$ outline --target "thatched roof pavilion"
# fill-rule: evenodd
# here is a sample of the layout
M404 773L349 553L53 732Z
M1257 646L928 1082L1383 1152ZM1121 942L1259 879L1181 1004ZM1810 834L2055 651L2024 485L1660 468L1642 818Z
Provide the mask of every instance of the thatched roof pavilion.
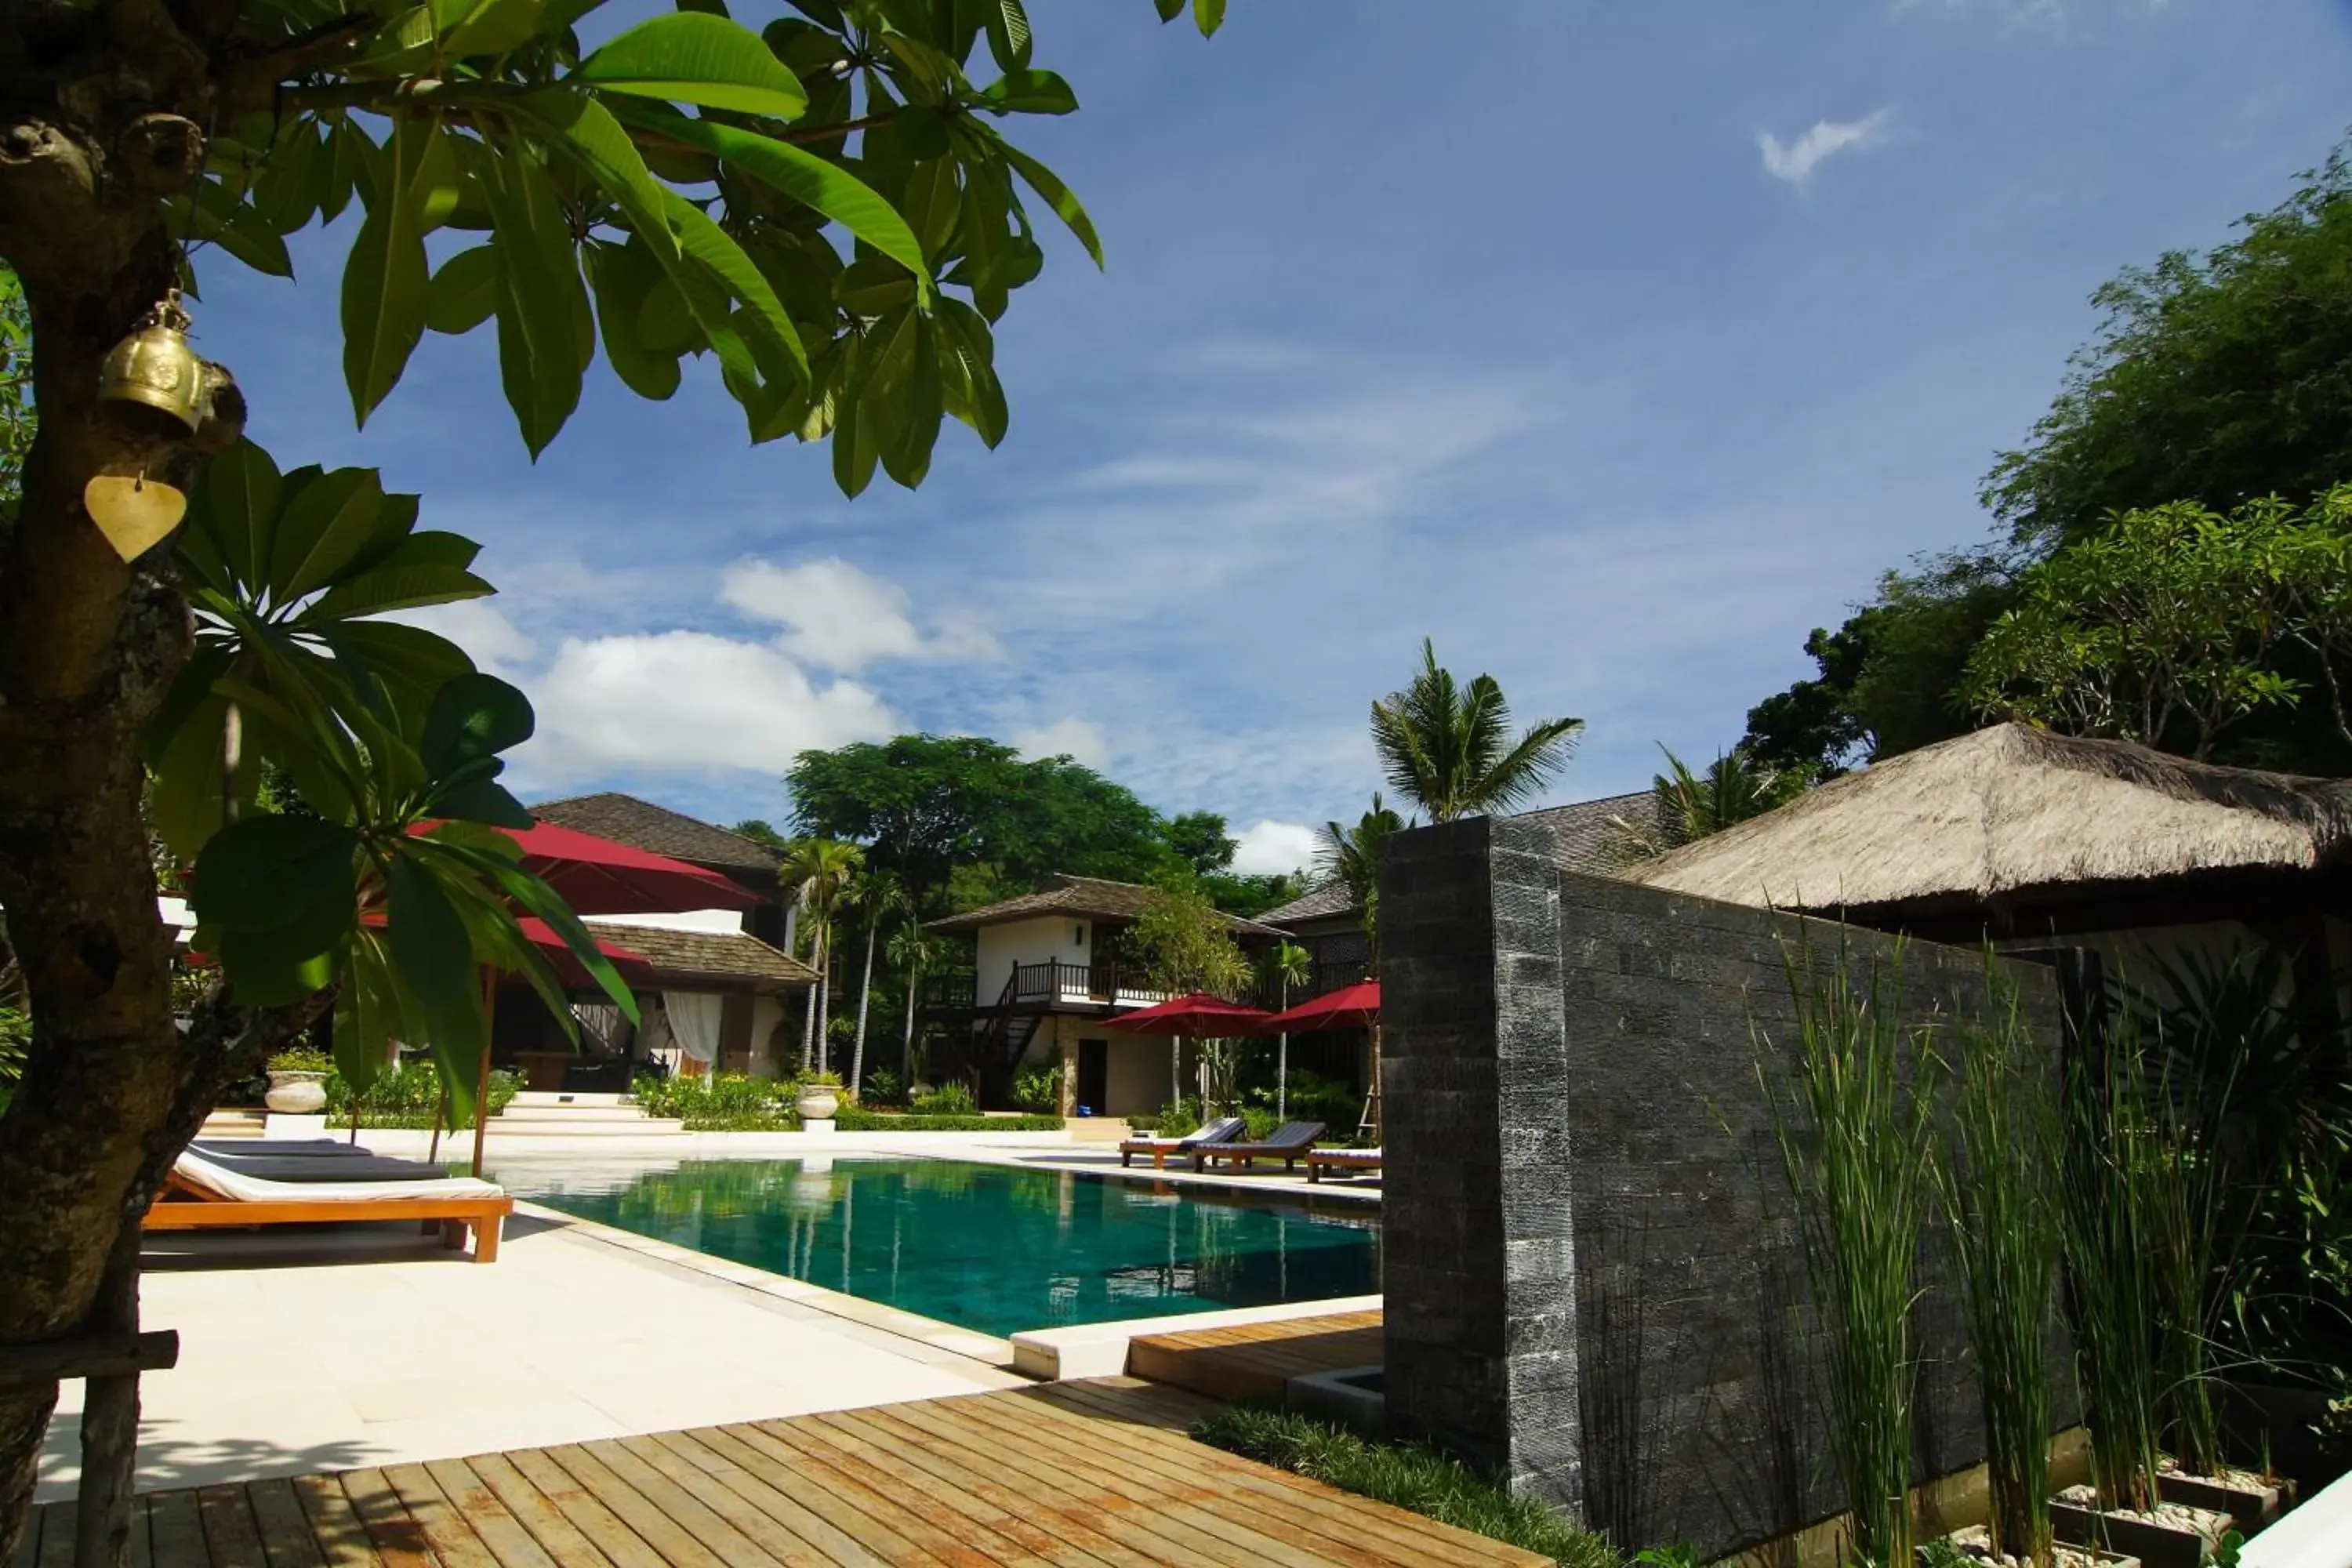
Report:
M1622 872L1628 879L1724 901L1842 914L1859 922L1960 941L2232 921L2281 935L2315 931L2319 916L2352 913L2352 781L2283 775L2189 761L2125 742L2070 737L2006 723L1890 759L1810 792L1788 805Z

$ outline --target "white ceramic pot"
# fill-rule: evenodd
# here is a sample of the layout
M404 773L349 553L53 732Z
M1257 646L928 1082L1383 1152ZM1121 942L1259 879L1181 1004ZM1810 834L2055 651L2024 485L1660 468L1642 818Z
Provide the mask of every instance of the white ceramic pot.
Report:
M796 1100L796 1110L802 1121L828 1121L835 1118L839 1106L839 1091L834 1085L804 1084L799 1089Z
M272 1070L268 1073L269 1086L265 1096L265 1103L268 1110L280 1114L310 1115L322 1112L328 1103L324 1086L326 1074L313 1071Z

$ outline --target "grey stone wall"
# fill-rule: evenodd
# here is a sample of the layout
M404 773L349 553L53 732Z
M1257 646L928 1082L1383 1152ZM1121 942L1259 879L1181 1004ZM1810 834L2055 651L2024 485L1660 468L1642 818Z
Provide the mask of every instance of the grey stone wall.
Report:
M1837 1512L1837 1487L1827 1455L1816 1329L1759 1065L1790 1087L1795 1039L1783 952L1830 962L1843 941L1855 966L1893 962L1892 939L1563 871L1541 826L1481 818L1392 837L1382 890L1387 1403L1391 1426L1432 1438L1599 1524L1624 1544L1687 1538L1711 1558ZM1980 1462L1981 1435L1945 1237L1929 1237L1918 1339L1927 1353L1916 1432L1922 1480ZM1912 942L1902 965L1908 1016L1972 1011L1983 1005L1979 953ZM2031 1016L2057 1059L2059 990L2049 972L2014 964Z

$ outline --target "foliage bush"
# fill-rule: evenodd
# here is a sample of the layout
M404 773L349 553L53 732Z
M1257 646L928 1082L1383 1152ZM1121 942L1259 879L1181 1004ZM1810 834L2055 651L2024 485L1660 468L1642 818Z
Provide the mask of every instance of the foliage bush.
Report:
M876 1068L867 1073L858 1097L859 1103L870 1106L898 1106L906 1103L907 1090L903 1079L896 1072L887 1068Z
M280 1073L302 1072L312 1073L325 1073L332 1070L334 1064L326 1053L309 1047L296 1047L277 1052L268 1058L267 1070Z
M1054 1068L1042 1066L1021 1071L1014 1079L1011 1094L1012 1104L1019 1110L1040 1114L1053 1114L1058 1110L1060 1084L1059 1073Z
M435 1065L428 1061L409 1063L382 1074L359 1099L359 1125L387 1129L424 1129L432 1126L442 1098L440 1076ZM353 1093L350 1082L338 1071L330 1070L324 1085L328 1099L327 1116L348 1124L352 1114ZM521 1089L521 1080L515 1073L500 1070L491 1073L488 1100L492 1116L500 1113Z
M739 1073L717 1073L699 1077L641 1078L632 1086L633 1098L653 1117L681 1121L691 1131L797 1131L801 1123L793 1106L798 1086L794 1080L760 1079Z
M1064 1119L1057 1115L1028 1114L1018 1115L940 1114L885 1112L845 1107L837 1116L837 1129L846 1131L983 1131L992 1132L1058 1131L1065 1126Z
M31 1039L31 1021L28 1014L14 1005L0 1003L0 1111L5 1111L13 1096L14 1087L21 1075L26 1053Z
M916 1114L935 1117L976 1115L979 1110L977 1102L969 1088L960 1083L949 1083L914 1096L910 1108Z
M1561 1568L1622 1568L1624 1559L1601 1537L1536 1500L1515 1494L1456 1459L1422 1445L1373 1442L1345 1429L1297 1415L1233 1406L1218 1412L1194 1426L1192 1435L1207 1444L1551 1558Z

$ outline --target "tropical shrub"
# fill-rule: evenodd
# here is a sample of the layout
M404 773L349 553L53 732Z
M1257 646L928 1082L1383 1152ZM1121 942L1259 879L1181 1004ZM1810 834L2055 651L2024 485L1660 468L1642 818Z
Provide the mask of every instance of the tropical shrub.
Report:
M793 1080L760 1079L740 1073L715 1073L699 1077L641 1078L633 1086L633 1096L652 1116L680 1121L691 1131L795 1131L800 1124L793 1104L797 1086Z
M1058 1111L1060 1096L1060 1075L1055 1068L1043 1066L1024 1070L1015 1076L1012 1089L1011 1100L1013 1106L1022 1110L1041 1114L1051 1114Z
M297 1047L275 1052L267 1059L266 1068L268 1071L283 1073L293 1072L326 1073L333 1068L332 1060L324 1053L310 1047Z
M464 1122L444 1105L440 1073L430 1060L405 1063L396 1070L383 1072L357 1095L360 1126L388 1129L423 1129L432 1126L438 1112L445 1127ZM331 1069L323 1086L328 1097L327 1116L349 1124L354 1096L352 1083L338 1070ZM490 1075L488 1104L492 1116L501 1112L521 1089L521 1079L514 1073L498 1069Z
M887 1068L877 1068L867 1072L858 1097L859 1103L871 1106L898 1106L905 1103L907 1096L906 1085L898 1073Z
M884 1112L844 1107L837 1115L836 1127L844 1131L953 1131L992 1132L1059 1131L1066 1123L1059 1115L1033 1115L931 1114Z
M909 1108L917 1114L928 1116L971 1116L978 1113L979 1106L971 1089L963 1084L951 1082L915 1096Z

